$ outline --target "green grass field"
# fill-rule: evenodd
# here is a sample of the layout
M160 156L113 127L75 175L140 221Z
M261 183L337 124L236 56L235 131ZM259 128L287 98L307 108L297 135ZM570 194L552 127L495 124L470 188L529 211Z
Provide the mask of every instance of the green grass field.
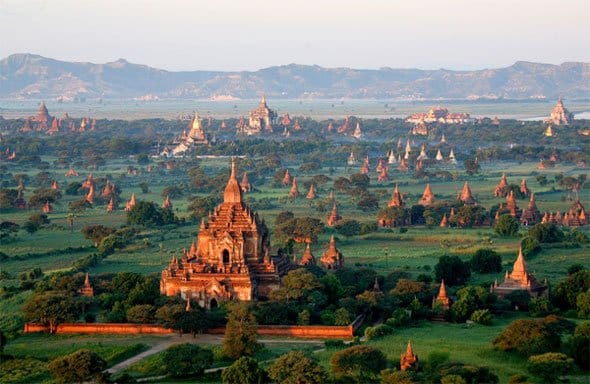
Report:
M394 330L394 335L386 336L381 339L366 342L366 344L380 349L386 356L389 362L394 366L399 363L400 356L404 353L409 339L412 343L414 350L422 364L426 361L428 354L434 351L445 351L450 353L450 361L461 362L481 366L489 367L499 378L501 383L507 383L510 376L517 374L525 374L530 375L526 370L526 359L516 354L503 352L494 349L491 342L506 326L510 322L518 317L507 316L496 320L492 326L486 326L475 324L459 324L422 322L419 326ZM317 354L322 365L328 370L330 369L330 358L334 351L328 350ZM588 376L572 376L573 382L583 383L588 381Z

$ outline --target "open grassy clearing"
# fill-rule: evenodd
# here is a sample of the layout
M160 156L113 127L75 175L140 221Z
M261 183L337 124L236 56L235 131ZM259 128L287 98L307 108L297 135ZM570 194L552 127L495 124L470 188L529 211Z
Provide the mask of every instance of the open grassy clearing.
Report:
M415 327L396 329L393 335L387 336L379 340L369 341L365 344L380 349L394 366L399 362L400 357L405 351L408 340L411 340L416 354L423 363L431 351L446 351L450 353L450 361L455 361L472 364L478 366L488 366L499 378L501 383L507 383L510 376L520 373L530 375L526 370L526 358L515 354L502 352L494 349L491 342L511 321L521 316L509 315L501 318L497 318L493 325L485 326L474 324L460 324L423 322ZM334 351L329 350L317 353L322 365L328 370L330 369L330 358ZM586 382L588 376L575 376L574 382Z

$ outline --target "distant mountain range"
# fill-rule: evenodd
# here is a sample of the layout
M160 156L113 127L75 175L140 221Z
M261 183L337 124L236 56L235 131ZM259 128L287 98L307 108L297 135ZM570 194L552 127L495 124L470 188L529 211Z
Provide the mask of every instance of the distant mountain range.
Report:
M174 98L203 99L211 98L223 100L257 98L264 92L268 98L296 99L301 98L365 98L411 100L422 99L532 99L545 98L554 99L560 96L567 98L590 98L590 63L569 62L558 65L524 62L518 62L505 68L468 71L401 69L384 68L376 70L337 68L291 64L266 68L256 71L226 72L218 71L191 71L173 72L130 63L123 59L104 64L60 61L31 54L15 54L0 60L0 99L61 99L65 101L87 98L159 99Z

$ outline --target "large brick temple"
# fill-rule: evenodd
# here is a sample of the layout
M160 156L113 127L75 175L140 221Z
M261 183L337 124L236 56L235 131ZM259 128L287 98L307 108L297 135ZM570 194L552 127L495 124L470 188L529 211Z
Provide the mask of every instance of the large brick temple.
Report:
M170 296L179 295L185 299L190 299L207 308L215 307L221 302L232 300L251 300L267 297L272 290L278 288L282 276L288 272L290 264L285 256L269 256L270 236L269 231L264 222L243 202L241 189L236 177L235 163L232 158L230 176L224 192L224 201L209 216L207 222L203 219L197 238L188 251L184 251L181 259L174 257L168 267L162 271L160 287L161 293Z

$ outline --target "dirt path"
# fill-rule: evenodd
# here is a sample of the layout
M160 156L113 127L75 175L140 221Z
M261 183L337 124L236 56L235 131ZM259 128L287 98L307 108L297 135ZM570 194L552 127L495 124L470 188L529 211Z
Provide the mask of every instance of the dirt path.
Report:
M121 372L130 366L150 356L160 352L175 344L188 343L209 344L218 345L222 344L223 339L223 335L216 335L204 334L194 337L191 335L186 335L180 336L175 334L166 337L160 342L147 350L129 358L109 368L107 372L114 374ZM308 340L282 339L259 339L258 341L263 344L284 343L291 344L308 344L323 345L323 341L314 339ZM226 367L208 369L208 371L214 371L226 368Z

